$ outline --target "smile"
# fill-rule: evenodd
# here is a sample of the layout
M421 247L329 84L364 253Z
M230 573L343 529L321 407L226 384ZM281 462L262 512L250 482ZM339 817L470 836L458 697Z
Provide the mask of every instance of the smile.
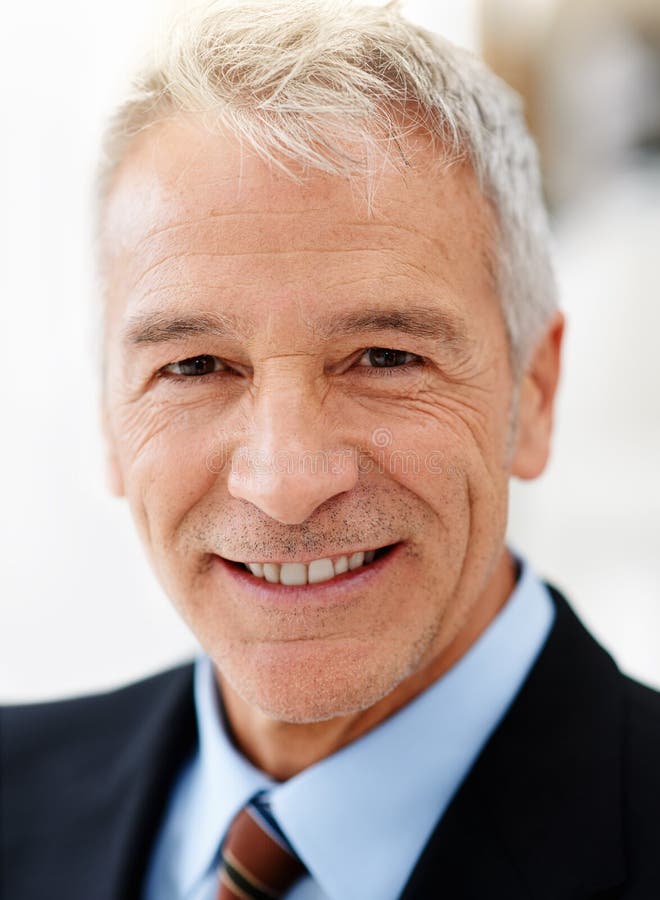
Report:
M367 567L387 554L396 545L389 545L379 548L365 551L361 550L337 556L315 559L308 562L295 561L279 562L233 562L256 578L270 583L288 586L300 586L330 581L341 575Z

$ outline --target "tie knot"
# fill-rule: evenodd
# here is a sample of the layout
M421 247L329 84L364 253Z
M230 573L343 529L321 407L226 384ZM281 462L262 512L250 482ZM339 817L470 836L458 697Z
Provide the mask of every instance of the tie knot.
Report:
M268 808L266 792L262 791L256 794L237 814L230 825L221 849L220 885L218 900L276 900L283 897L293 884L305 871L305 867L296 854Z

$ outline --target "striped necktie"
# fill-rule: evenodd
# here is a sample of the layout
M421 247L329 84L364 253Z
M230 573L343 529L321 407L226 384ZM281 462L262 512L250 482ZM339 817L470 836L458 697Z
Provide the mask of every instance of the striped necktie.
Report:
M230 825L221 849L220 884L217 900L276 900L283 897L293 884L307 870L295 853L267 807L265 791L259 791L237 814Z

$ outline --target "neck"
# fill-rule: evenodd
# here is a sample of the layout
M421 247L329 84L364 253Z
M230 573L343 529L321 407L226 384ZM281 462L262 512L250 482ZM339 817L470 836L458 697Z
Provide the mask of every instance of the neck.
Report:
M509 551L505 548L485 591L475 604L456 637L381 700L365 710L319 722L294 723L272 719L256 707L246 703L216 671L231 736L238 749L257 767L279 781L285 780L357 739L406 705L452 667L471 647L502 607L515 587L516 575L515 562Z

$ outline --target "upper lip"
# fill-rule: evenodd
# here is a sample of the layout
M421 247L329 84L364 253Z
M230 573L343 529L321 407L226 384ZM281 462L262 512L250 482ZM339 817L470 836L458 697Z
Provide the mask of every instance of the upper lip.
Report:
M334 560L342 556L350 556L355 553L360 552L376 551L392 545L397 542L392 542L388 543L348 549L327 551L315 551L314 554L306 553L302 553L298 556L290 554L275 555L271 554L261 555L256 554L246 558L238 559L233 556L225 554L217 554L226 560L243 564L259 562L260 563L284 563L295 562L308 564L314 560L325 559L330 559Z

